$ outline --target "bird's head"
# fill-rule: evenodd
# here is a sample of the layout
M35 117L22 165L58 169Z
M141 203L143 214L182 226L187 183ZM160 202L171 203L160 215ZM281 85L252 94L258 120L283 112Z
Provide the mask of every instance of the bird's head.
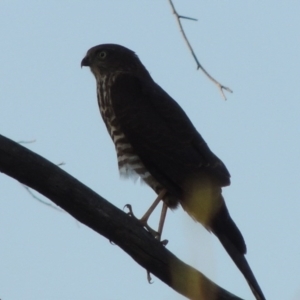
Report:
M89 66L96 78L111 74L112 73L124 73L128 72L133 73L137 73L141 71L146 70L135 53L129 49L117 44L100 44L102 45L95 46L88 50L86 55L81 62L81 66Z

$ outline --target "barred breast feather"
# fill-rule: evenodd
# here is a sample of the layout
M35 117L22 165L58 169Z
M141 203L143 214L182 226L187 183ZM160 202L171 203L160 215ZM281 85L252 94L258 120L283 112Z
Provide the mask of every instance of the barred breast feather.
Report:
M141 161L139 157L135 154L134 150L128 141L121 129L119 125L114 112L110 100L110 95L106 94L109 93L110 89L105 89L103 85L107 84L111 85L113 83L113 79L106 76L105 75L99 83L98 81L97 95L99 108L103 119L109 133L114 143L117 155L119 172L122 177L130 177L136 180L140 177L142 181L144 181L156 190L158 183L154 184L154 180Z

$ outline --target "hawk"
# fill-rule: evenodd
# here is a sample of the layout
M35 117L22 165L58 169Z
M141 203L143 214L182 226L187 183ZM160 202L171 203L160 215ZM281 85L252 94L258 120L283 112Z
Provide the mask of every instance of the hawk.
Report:
M146 222L150 214L162 199L163 203L162 214L158 232L160 237L167 208L173 209L180 205L192 218L200 223L211 232L215 234L246 279L257 300L265 300L264 296L245 258L246 250L246 244L240 231L232 219L229 213L222 195L222 188L230 184L230 174L221 160L213 153L181 107L154 81L147 70L134 52L120 45L114 44L103 44L90 48L80 65L89 67L96 79L98 103L103 120L114 143L117 155L119 172L123 176L138 176L158 194L157 198L141 220L144 226L150 229Z

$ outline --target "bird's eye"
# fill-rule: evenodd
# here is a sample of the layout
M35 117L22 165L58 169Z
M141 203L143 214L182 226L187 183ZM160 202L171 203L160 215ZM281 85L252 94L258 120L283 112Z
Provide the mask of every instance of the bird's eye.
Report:
M98 53L98 57L101 59L105 59L107 55L108 54L104 51L102 51Z

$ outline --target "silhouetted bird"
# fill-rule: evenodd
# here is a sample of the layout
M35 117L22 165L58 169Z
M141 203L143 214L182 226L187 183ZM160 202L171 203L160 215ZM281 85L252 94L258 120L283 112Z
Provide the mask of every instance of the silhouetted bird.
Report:
M180 204L187 213L195 220L199 222L208 230L215 234L246 279L254 294L258 300L265 300L264 296L245 258L246 248L243 236L230 216L223 198L221 188L230 185L230 175L226 167L218 157L213 154L202 137L197 131L186 114L176 102L157 84L153 80L148 72L134 52L122 46L114 44L103 44L90 49L82 61L80 66L89 66L96 79L98 103L104 122L116 148L119 171L122 176L138 176L154 190L158 196L154 203L141 219L144 226L153 232L147 224L150 214L162 199L163 206L158 235L161 236L163 224L168 206L171 210Z

